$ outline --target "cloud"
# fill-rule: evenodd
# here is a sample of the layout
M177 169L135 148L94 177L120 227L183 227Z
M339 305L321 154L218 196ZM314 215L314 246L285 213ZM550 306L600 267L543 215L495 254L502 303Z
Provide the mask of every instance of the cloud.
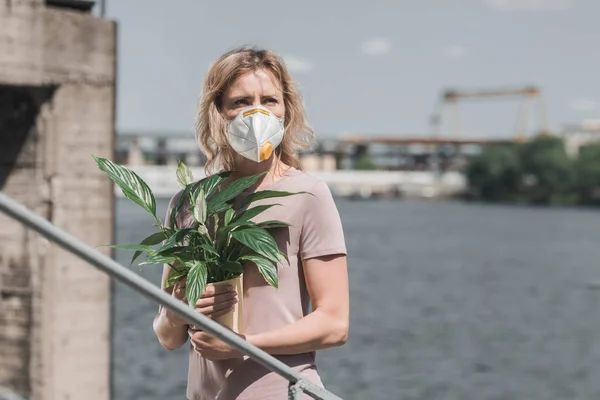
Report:
M570 9L574 6L575 0L484 0L484 3L491 8L501 11L539 10L553 10L557 11Z
M282 57L287 67L291 73L305 73L310 72L313 68L313 64L309 61L293 55L283 55Z
M443 53L446 57L451 58L457 59L462 57L465 55L466 51L465 47L458 45L449 45L443 49Z
M392 44L390 40L386 38L373 38L363 42L361 45L361 50L364 54L371 55L384 55L390 52Z
M575 111L585 112L590 111L600 111L600 101L595 100L588 98L581 98L573 100L569 104L569 108Z

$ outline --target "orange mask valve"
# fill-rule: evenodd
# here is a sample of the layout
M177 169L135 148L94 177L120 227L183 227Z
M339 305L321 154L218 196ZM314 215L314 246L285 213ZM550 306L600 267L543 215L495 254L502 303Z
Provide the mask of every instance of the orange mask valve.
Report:
M260 153L260 160L263 161L269 159L273 151L273 148L270 142L265 142L261 148Z

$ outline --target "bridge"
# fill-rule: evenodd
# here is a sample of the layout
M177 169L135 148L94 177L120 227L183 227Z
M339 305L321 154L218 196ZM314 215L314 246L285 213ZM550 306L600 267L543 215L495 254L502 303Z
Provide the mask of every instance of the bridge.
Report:
M420 135L418 136L396 137L378 137L358 136L346 137L338 139L340 143L357 145L372 144L397 145L424 145L437 146L450 145L454 146L473 145L481 146L485 145L504 144L523 141L515 138L467 138L445 137Z

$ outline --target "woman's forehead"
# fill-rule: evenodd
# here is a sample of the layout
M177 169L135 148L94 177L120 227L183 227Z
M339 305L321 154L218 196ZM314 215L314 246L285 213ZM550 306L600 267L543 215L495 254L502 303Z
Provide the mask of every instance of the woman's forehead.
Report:
M262 69L254 71L250 71L240 76L230 85L226 91L226 94L231 97L259 95L264 96L281 94L280 86L274 76L270 73Z

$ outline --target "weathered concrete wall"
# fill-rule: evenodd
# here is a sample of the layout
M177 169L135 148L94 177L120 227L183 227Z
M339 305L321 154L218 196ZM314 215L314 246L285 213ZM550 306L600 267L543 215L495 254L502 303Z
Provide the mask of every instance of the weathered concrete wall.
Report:
M79 12L46 8L41 0L9 0L0 3L0 140L0 186L5 193L91 245L111 243L113 239L113 196L111 184L92 162L91 154L113 158L116 37L116 24ZM108 277L5 216L0 214L0 384L14 389L32 399L43 400L72 399L108 400L109 396L110 362L110 282Z

